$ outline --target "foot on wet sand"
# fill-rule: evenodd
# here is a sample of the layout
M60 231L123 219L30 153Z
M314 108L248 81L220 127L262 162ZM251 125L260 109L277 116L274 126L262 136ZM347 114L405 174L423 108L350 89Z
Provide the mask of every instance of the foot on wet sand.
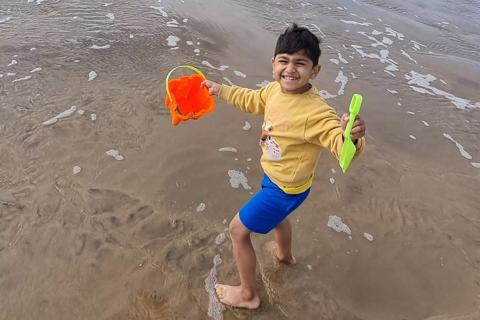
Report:
M274 241L268 241L270 242L266 243L265 248L268 252L272 254L274 258L275 258L280 262L288 265L292 265L296 264L296 260L294 256L292 255L288 256L284 256L280 255L278 246L276 242Z
M231 306L236 307L250 309L257 309L260 305L260 300L259 296L255 294L253 298L249 300L245 299L242 294L241 287L239 286L233 286L218 284L216 284L215 287L217 295L221 303Z

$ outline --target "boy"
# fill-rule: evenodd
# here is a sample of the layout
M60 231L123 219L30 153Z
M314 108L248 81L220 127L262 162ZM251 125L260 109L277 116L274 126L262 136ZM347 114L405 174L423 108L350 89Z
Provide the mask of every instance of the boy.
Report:
M349 115L345 114L339 119L335 111L327 105L310 83L320 71L319 58L321 53L318 38L306 28L293 24L278 38L272 62L274 82L258 90L221 85L206 79L201 85L209 89L209 95L215 95L243 111L264 116L264 120L260 144L263 152L261 162L264 173L262 188L234 217L229 226L233 247L233 251L241 282L240 286L216 285L216 292L221 302L227 305L251 309L259 308L260 300L255 287L256 256L250 238L252 232L265 234L274 229L275 241L272 251L278 261L293 265L296 261L292 253L292 228L287 216L299 206L308 196L319 154L324 148L328 149L339 159L343 143L343 135ZM364 149L365 122L357 117L350 135L356 145L358 154Z

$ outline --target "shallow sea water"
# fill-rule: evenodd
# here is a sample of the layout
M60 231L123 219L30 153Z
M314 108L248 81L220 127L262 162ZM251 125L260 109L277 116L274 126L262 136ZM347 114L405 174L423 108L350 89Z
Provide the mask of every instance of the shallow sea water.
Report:
M480 64L480 7L477 1L422 1L344 0L340 1L166 0L113 1L1 0L0 5L0 251L0 319L416 319L441 320L480 319L480 202L477 197L480 184L480 101L479 84ZM306 26L322 38L322 71L314 83L326 101L340 113L346 112L352 93L364 95L362 114L367 123L367 149L345 176L331 155L322 153L309 199L290 217L294 228L294 251L298 262L295 267L279 266L262 248L273 236L253 236L258 258L257 278L262 304L257 312L221 307L211 290L215 282L238 284L227 223L258 188L261 178L258 143L262 119L241 113L219 101L214 114L172 127L168 110L163 106L165 74L173 67L184 63L200 67L210 80L258 89L271 79L271 57L277 36L293 21Z

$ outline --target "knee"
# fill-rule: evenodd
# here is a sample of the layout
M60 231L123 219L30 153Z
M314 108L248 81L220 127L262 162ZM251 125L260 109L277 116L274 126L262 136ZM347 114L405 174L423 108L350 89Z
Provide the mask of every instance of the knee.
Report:
M237 215L230 223L229 226L229 232L232 239L239 240L249 236L249 232L243 225Z

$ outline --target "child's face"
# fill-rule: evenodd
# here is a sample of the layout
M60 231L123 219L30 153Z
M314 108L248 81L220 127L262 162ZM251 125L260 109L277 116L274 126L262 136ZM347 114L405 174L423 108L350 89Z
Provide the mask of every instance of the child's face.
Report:
M310 87L309 82L316 77L320 70L320 65L314 66L312 60L303 52L303 50L292 54L281 53L272 58L273 72L274 79L280 83L283 92L286 93L293 94L306 92Z

